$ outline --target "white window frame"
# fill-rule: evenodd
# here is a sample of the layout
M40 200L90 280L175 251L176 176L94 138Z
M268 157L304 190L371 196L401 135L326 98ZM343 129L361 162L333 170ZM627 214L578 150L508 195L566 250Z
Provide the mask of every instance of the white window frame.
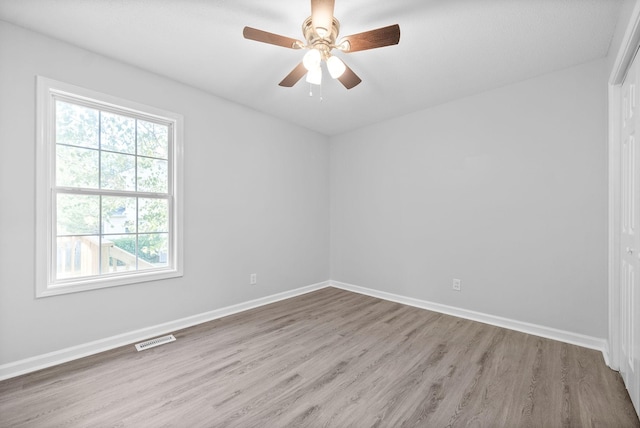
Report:
M183 119L182 115L43 77L36 76L37 101L36 124L36 218L35 290L37 298L164 279L179 277L183 275L183 198ZM56 281L56 268L54 264L55 216L53 199L55 183L55 97L63 97L85 103L135 116L155 119L169 124L173 133L169 156L169 205L170 213L169 236L169 265L165 268L83 277Z

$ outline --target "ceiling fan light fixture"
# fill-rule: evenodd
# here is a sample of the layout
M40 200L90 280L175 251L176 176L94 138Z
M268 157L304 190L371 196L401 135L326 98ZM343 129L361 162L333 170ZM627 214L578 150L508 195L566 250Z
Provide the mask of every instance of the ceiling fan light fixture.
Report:
M330 56L326 61L329 73L333 79L336 79L343 75L346 69L346 66L343 61L339 58L335 56Z
M321 62L322 56L319 50L312 48L304 55L303 60L303 64L305 68L309 71L313 70L319 67Z
M319 64L317 67L312 69L307 72L306 81L311 84L317 85L321 85L322 77L322 70Z
M243 38L260 42L292 49L307 49L301 62L296 65L293 69L278 85L285 87L292 87L306 75L306 81L320 86L322 77L321 65L323 61L327 62L327 70L333 78L338 80L346 89L351 89L362 82L355 72L339 58L332 57L331 51L335 49L348 53L369 50L398 44L400 40L400 26L396 24L338 38L340 31L340 23L333 14L336 0L311 0L311 15L302 22L302 29L303 39L299 40L250 27L243 27Z

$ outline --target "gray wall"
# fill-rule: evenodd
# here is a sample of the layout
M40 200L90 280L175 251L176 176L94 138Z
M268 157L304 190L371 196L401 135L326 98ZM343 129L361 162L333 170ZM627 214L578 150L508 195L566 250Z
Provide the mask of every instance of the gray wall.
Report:
M606 339L607 333L607 65L602 59L364 128L331 139L331 276L332 280ZM451 290L452 278L462 279L462 292Z
M327 280L329 276L329 180L328 175L329 147L327 138L169 80L19 28L0 21L0 339L0 364L100 339L261 297ZM41 75L183 114L185 119L185 197L184 278L175 279L39 299L34 299L35 145L35 75ZM258 286L248 286L250 273L258 273Z

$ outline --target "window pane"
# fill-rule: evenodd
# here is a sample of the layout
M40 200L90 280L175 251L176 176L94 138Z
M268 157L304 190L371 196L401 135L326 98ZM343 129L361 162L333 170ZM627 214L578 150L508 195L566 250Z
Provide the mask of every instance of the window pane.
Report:
M98 151L96 150L57 145L56 148L56 186L88 188L98 188L99 184L99 170Z
M135 119L106 112L101 112L101 149L124 153L135 154Z
M138 269L141 270L168 266L168 234L163 233L161 234L141 234L138 238L138 257L139 255Z
M108 234L136 233L136 198L102 196L102 234Z
M167 159L168 151L168 126L140 120L137 120L138 155Z
M56 278L61 279L86 276L95 275L99 272L99 236L70 236L68 237L57 237L56 253L55 257L56 271Z
M101 152L101 188L113 190L135 190L135 156L106 152Z
M165 160L160 160L142 157L138 157L138 191L164 193L168 193L168 162Z
M182 251L182 192L182 116L156 107L145 108L141 104L72 85L37 76L37 129L35 152L38 166L36 176L37 190L35 272L36 298L47 296L182 276L181 257L176 258Z
M139 220L138 229L140 233L149 232L168 232L168 201L164 199L139 198Z
M100 197L91 195L57 194L57 236L68 235L95 234L99 233L99 205Z
M103 254L102 273L110 273L136 270L136 235L116 235L114 236L103 236Z
M72 145L93 148L98 148L98 111L93 109L56 100L56 143Z

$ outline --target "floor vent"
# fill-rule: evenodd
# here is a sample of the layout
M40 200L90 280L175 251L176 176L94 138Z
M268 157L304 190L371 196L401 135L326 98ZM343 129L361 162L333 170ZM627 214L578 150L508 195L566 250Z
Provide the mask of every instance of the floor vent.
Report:
M135 346L138 351L146 350L147 349L167 343L172 342L176 340L173 335L170 335L156 338L143 342L136 344Z

